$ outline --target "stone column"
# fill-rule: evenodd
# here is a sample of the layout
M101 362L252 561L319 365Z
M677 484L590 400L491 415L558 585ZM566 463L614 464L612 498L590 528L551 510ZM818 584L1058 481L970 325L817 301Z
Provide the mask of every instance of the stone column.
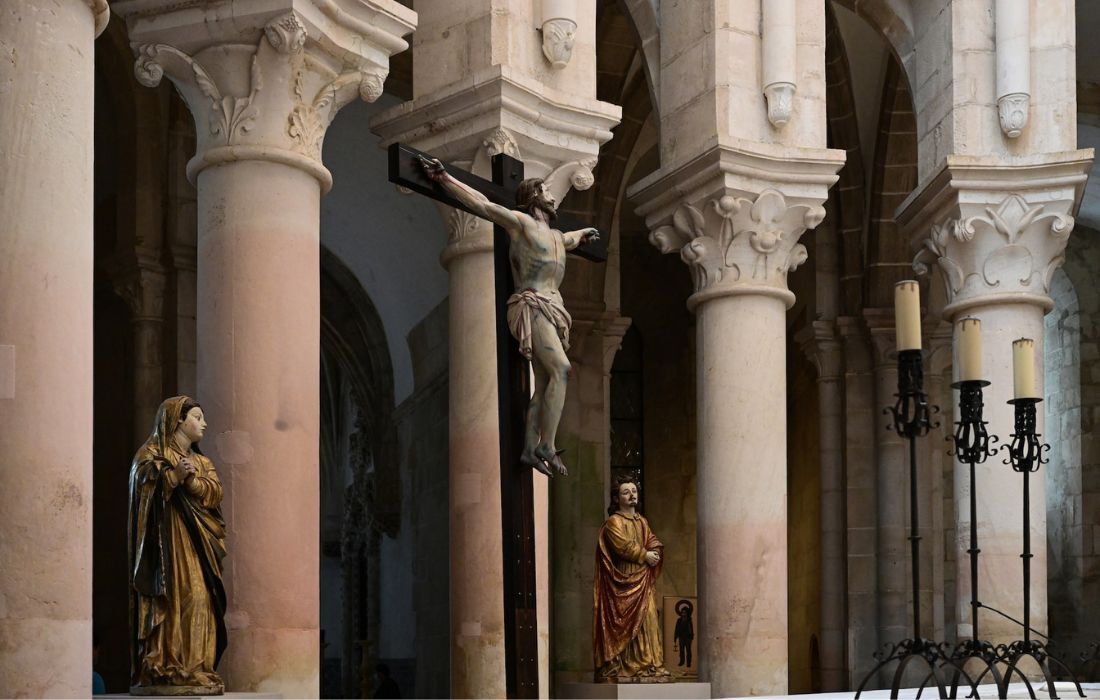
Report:
M93 40L107 25L107 2L12 0L0 12L0 149L6 169L0 184L0 356L0 626L0 693L26 697L89 697L91 677L92 499L93 95Z
M808 258L799 236L822 221L827 191L844 159L841 152L801 150L799 160L786 148L786 160L761 158L763 154L719 146L685 165L647 177L631 193L651 230L650 241L664 253L678 252L691 271L695 289L687 304L697 314L698 448L698 560L700 600L706 601L697 633L702 677L710 681L715 695L783 694L787 687L787 619L786 310L795 301L786 284L787 273Z
M821 621L821 679L823 692L838 691L847 688L846 670L847 616L846 505L844 470L844 384L842 347L833 322L815 321L799 339L806 355L817 369L820 413L821 527L822 546Z
M165 277L158 264L148 262L115 282L115 290L127 303L131 311L131 326L133 331L134 403L134 437L140 441L151 431L156 413L164 397L163 348L163 313L165 286Z
M492 225L475 217L443 208L449 242L440 259L450 274L450 434L451 562L468 561L473 564L451 567L451 692L454 697L505 697L506 691L502 581L499 440L494 332ZM470 54L469 76L448 76L438 68L440 56L454 51L458 33L440 26L441 40L427 27L418 32L426 45L416 45L414 99L377 116L371 126L385 145L399 140L488 179L493 155L504 152L525 162L525 177L543 177L559 204L570 189L590 188L600 144L610 139L620 108L550 87L524 73L525 62L517 59L518 67L473 65L489 56L481 45ZM539 634L540 694L549 693L549 595L548 500L546 479L537 474L534 487ZM517 16L493 11L463 30L490 45L513 30ZM578 56L562 71L545 79L559 85L566 74L584 77L591 56ZM540 67L545 59L537 42L522 57ZM435 18L451 16L435 3ZM568 391L577 391L573 379Z
M875 431L882 428L881 411L875 404L872 346L864 319L853 317L839 317L836 324L844 352L844 441L846 488L847 544L847 656L849 664L847 686L856 688L875 663L872 655L878 647L878 583L876 567L878 540L876 499L877 489L876 478Z
M1054 306L1048 294L1053 273L1064 260L1064 251L1092 157L1091 150L1080 151L1017 157L1008 168L1000 158L949 156L945 168L902 206L899 222L920 249L914 264L918 271L926 273L933 264L947 296L942 318L952 323L968 315L982 320L982 359L985 378L992 383L985 391L985 414L991 432L1008 441L1013 425L1013 408L1005 403L1013 397L1011 341L1025 336L1036 340L1038 363L1042 363L1043 315ZM977 514L969 513L968 469L957 463L954 482L956 562L966 561L970 518L977 516L981 551L979 571L981 602L1021 619L1022 479L995 458L977 467ZM1038 545L1032 564L1032 626L1046 632L1046 550ZM969 605L969 570L959 565L956 578L955 615L960 639L971 635ZM1031 534L1033 542L1045 543L1046 515L1044 479L1031 479ZM982 636L997 644L1022 637L1019 626L988 612L982 618ZM1039 410L1038 431L1043 431L1043 415Z
M319 201L332 179L319 160L325 131L338 109L356 96L371 101L381 94L390 55L407 47L401 37L415 26L415 13L390 0L344 1L214 2L201 13L177 3L120 2L138 57L134 73L140 82L153 87L167 74L195 116L198 154L186 166L198 195L197 288L197 398L204 406L210 427L206 448L218 468L224 485L229 554L226 560L229 642L223 668L229 689L309 697L319 693L318 585L319 275Z
M880 644L899 642L912 636L909 589L909 499L908 494L909 476L907 443L892 430L885 429L890 420L881 414L884 407L893 406L897 389L897 354L895 348L894 314L892 309L866 309L864 314L873 348L874 395L873 412L877 420L873 422L872 433L875 446L875 462L874 479L876 485L877 529L876 568L879 630L878 636Z

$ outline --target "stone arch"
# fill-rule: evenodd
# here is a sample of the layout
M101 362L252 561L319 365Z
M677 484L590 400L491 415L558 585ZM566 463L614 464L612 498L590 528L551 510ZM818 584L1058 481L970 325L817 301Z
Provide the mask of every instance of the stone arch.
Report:
M641 54L652 105L658 105L660 73L660 46L658 0L616 0L622 14L628 19L634 34L637 48Z
M915 50L915 22L909 0L831 0L856 13L883 36L899 64L904 67L907 82L911 84L909 69Z
M865 278L865 297L870 307L887 308L893 304L893 289L895 282L913 277L910 242L902 235L895 219L895 212L917 184L917 149L916 126L912 99L900 65L892 55L888 62L882 96L871 186L870 211L867 238L867 274Z
M377 653L379 636L381 561L380 544L382 535L396 536L401 518L401 490L397 433L394 418L394 382L392 365L381 316L355 276L337 256L321 245L321 408L322 590L339 588L341 601L329 609L322 594L322 624L338 616L341 632L325 642L339 646L342 664L338 678L322 674L322 693L338 696L359 696L363 691L363 643L372 656Z
M850 71L843 40L832 7L826 4L826 97L828 121L828 141L830 147L845 150L847 159L839 174L838 183L830 193L829 213L833 215L831 225L837 235L840 300L836 311L845 315L859 314L863 304L862 285L864 260L863 249L863 238L865 211L865 174Z

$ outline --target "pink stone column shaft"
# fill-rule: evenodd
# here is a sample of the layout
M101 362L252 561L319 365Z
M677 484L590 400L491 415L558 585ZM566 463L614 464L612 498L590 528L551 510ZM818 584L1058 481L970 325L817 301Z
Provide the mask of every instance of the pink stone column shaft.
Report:
M499 441L492 229L488 222L479 222L468 237L449 246L442 258L449 271L450 353L449 420L451 599L451 695L456 698L502 698L506 696L503 598L501 586L503 578Z
M698 634L702 677L711 683L715 697L785 693L788 681L787 546L786 323L786 302L777 296L750 293L714 297L696 306L698 343L698 550L699 594L703 611Z
M105 1L93 7L77 0L8 0L0 6L0 183L0 695L8 697L89 697L91 689L92 615L92 445L93 181L94 38L107 22Z
M204 407L209 427L204 447L214 460L225 489L223 509L228 526L228 556L224 567L229 599L229 647L222 667L229 689L254 692L279 691L286 697L317 697L319 690L319 483L319 216L320 184L313 175L288 165L257 161L238 161L207 168L198 174L197 398Z
M979 540L979 599L984 603L1022 621L1022 476L1003 463L1007 453L999 453L977 466L976 473ZM1010 442L1014 419L1014 407L1006 403L1013 395L1012 341L1024 336L1035 340L1037 361L1036 382L1039 395L1043 395L1043 363L1044 309L1036 303L991 303L967 310L966 315L981 319L983 376L992 383L983 390L984 415L990 433L998 435L1002 445ZM1030 479L1031 531L1031 627L1047 634L1046 523L1045 473L1049 466L1043 465ZM959 638L966 638L972 633L970 604L969 531L972 515L969 506L969 466L956 463L954 488L956 516L956 615ZM979 625L982 638L999 644L1022 638L1021 627L989 611L981 611ZM1043 403L1036 410L1037 433L1044 433Z

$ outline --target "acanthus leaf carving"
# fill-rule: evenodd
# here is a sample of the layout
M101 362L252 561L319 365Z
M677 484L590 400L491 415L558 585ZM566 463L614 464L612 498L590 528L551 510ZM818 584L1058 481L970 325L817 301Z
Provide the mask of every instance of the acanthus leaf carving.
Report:
M366 90L374 90L376 84L379 95L386 75L376 71L353 70L342 73L318 90L311 102L305 102L304 70L298 70L295 75L295 104L288 118L287 134L295 141L294 149L320 160L324 135L339 109ZM371 86L364 89L364 82L369 82Z
M663 254L670 254L683 247L685 243L672 226L665 225L655 229L649 234L648 238L649 242Z
M457 243L469 239L476 233L479 226L483 220L471 214L460 209L453 209L447 214L445 220L449 243Z
M932 261L941 269L949 303L995 291L1031 294L1042 300L1048 292L1051 278L1063 259L1064 245L1075 223L1071 215L1047 209L1049 203L1031 204L1021 194L1006 195L997 205L984 206L984 213L958 219L948 219L932 225L930 234L912 263L918 274L928 274Z
M688 203L684 203L679 206L673 216L673 224L676 230L688 240L692 240L700 237L705 234L705 222L703 214L695 207Z
M686 202L680 204L673 213L670 224L662 225L651 232L650 241L664 254L680 249L682 260L691 266L697 293L717 283L733 284L739 283L786 289L786 275L808 260L808 250L797 241L806 229L815 226L824 219L824 207L790 203L779 191L768 188L752 199L726 195L709 200L706 211L712 213L715 222L709 226L703 211Z
M145 44L138 48L134 71L136 79L146 87L156 87L166 72L185 94L191 92L191 103L197 98L194 91L209 101L209 130L211 135L216 137L214 145L232 145L241 134L251 129L259 113L254 103L256 95L262 87L262 76L259 64L253 54L250 71L250 93L244 97L223 95L208 71L191 56L172 46L165 44ZM198 104L192 104L192 108L197 108Z

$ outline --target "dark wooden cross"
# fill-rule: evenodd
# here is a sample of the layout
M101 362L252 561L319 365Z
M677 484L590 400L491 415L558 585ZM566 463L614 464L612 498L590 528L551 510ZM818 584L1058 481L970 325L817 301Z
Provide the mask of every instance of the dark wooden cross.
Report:
M532 470L522 465L519 458L523 447L525 416L530 396L529 371L507 324L507 301L514 289L509 260L509 236L502 227L494 225L494 255L496 342L498 373L498 405L500 444L504 609L507 694L509 698L538 698L538 669L535 544ZM389 181L452 207L477 215L426 176L420 163L420 158L432 158L427 154L396 142L389 147ZM446 170L452 177L482 194L494 203L512 209L516 207L515 193L524 176L524 164L517 159L502 154L492 157L492 182L445 163ZM606 240L602 237L571 252L590 261L603 262L607 260ZM585 228L583 224L559 217L553 225L563 231Z

